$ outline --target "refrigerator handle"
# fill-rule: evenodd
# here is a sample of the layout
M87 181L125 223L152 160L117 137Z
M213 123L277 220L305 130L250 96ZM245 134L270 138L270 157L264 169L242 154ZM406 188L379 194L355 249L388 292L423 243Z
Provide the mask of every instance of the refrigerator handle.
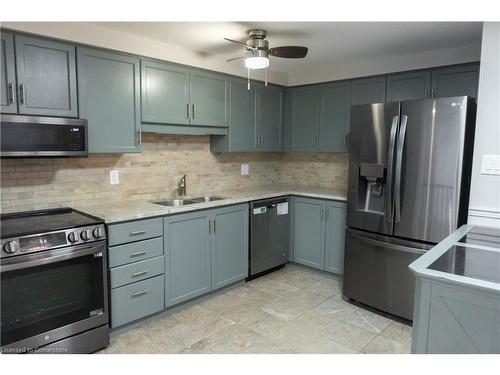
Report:
M399 114L393 117L390 133L389 148L388 162L387 181L387 193L385 214L385 218L388 222L392 220L393 206L393 175L394 153L396 138L398 122L399 122Z
M401 186L402 162L406 130L408 117L406 115L402 115L401 125L400 129L400 133L398 139L396 159L395 184L395 191L394 195L395 203L395 222L399 222L401 217Z

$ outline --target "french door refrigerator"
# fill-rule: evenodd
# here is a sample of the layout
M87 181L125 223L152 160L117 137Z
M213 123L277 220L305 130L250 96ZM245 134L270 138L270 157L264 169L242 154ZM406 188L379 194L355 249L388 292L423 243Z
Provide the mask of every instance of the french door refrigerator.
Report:
M442 98L352 106L348 184L347 219L343 292L345 296L389 313L411 320L413 313L414 279L407 267L410 263L465 222L467 217L475 119L475 102L467 97Z

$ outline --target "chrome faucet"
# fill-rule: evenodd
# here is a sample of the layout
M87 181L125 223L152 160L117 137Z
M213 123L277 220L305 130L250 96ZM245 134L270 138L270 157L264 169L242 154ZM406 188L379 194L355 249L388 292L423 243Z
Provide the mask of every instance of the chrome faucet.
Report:
M186 196L187 188L186 175L183 175L178 184L178 195L181 196Z

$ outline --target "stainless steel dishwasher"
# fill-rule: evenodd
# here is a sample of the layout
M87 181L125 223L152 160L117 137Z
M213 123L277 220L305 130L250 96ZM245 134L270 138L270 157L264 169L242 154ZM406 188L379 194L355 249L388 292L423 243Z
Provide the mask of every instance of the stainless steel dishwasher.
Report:
M289 254L289 229L288 196L250 202L250 241L249 264L249 279L251 279L273 270L287 263Z

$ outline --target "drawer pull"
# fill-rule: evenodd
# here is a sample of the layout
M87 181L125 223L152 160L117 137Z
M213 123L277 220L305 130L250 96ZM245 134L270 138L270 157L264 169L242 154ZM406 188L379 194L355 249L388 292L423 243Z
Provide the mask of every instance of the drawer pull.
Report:
M132 275L132 278L141 276L146 275L149 271L150 270L146 270L138 272L137 272Z
M141 251L139 252L135 252L130 255L131 259L133 257L142 256L147 254L147 251Z
M132 298L138 297L146 294L150 291L146 289L147 290L145 290L138 292L134 293L131 297Z
M131 236L142 235L146 233L148 231L144 230L140 230L142 231L138 231L132 232L128 235Z

